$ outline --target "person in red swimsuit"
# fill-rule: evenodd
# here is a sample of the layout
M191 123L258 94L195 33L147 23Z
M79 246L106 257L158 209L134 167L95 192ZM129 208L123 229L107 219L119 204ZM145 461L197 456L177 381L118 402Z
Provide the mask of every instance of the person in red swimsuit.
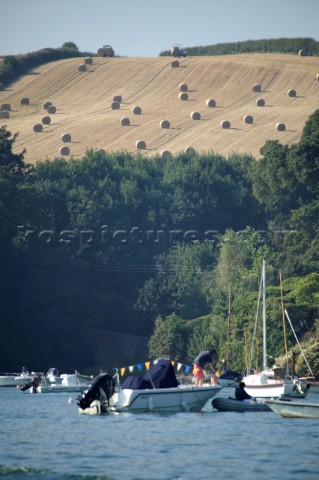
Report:
M209 363L213 371L214 367L214 363L216 359L217 354L216 349L212 349L201 352L195 359L194 361L193 376L194 376L196 380L195 385L198 386L202 386L205 376L204 367Z

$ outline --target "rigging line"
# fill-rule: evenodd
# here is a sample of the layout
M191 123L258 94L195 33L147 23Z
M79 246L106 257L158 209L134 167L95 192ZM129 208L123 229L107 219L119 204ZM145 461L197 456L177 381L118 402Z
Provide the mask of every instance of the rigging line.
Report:
M301 352L306 363L312 376L314 376L314 375L310 366L307 360L299 342L294 329L293 327L287 311L285 308L285 313L287 318L289 322L294 335Z
M262 273L260 283L258 299L257 304L257 309L255 319L254 331L252 340L251 345L249 357L249 369L248 374L251 369L252 360L253 356L253 350L255 342L256 336L257 327L259 312L260 303L262 290L263 284L263 275Z

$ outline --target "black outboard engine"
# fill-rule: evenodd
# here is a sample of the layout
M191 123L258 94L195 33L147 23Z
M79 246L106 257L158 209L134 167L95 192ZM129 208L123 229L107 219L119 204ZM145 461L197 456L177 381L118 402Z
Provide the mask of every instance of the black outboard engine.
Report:
M108 401L113 395L115 391L115 382L112 376L105 374L99 374L93 381L91 386L87 392L83 392L81 396L78 399L77 405L83 410L89 407L94 400L98 400L101 402Z
M41 378L37 376L35 377L34 377L32 381L27 383L27 384L22 387L21 386L21 391L25 391L29 389L32 389L32 393L36 393L37 392L37 388L40 384L41 382Z

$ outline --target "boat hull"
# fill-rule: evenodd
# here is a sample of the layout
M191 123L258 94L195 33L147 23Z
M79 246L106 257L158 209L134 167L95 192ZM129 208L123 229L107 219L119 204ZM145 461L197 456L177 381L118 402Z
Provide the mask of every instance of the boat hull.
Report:
M156 413L198 412L200 412L207 402L217 394L223 388L218 385L211 385L202 387L188 386L181 386L173 388L163 388L151 390L138 390L124 389L114 394L109 403L102 403L99 408L93 407L93 410L89 408L87 412L82 410L80 413L89 413L87 414L98 413L126 412L135 413L145 413L149 412Z
M86 385L85 384L81 385L66 385L58 384L56 385L41 385L37 387L36 392L37 393L81 393L88 389L91 385L90 384ZM32 392L33 394L32 389L28 389Z
M247 412L252 412L271 411L271 408L267 405L263 403L257 401L247 400L242 401L231 398L221 397L217 397L212 399L212 407L219 411Z
M269 400L264 403L269 406L273 412L283 417L288 418L319 418L319 404L315 404L303 402L295 402L276 400Z
M1 375L0 378L0 387L16 387L17 385L17 383L15 379L15 376L9 375Z
M245 382L245 391L251 396L257 398L279 398L284 395L285 391L285 384L283 383L271 384L271 383L263 385L257 384L250 384Z

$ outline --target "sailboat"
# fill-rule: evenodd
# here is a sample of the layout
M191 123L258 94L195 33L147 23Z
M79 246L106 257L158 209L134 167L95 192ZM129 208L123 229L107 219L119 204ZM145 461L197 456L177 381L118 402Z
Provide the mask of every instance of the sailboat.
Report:
M262 291L263 321L263 370L258 373L247 374L242 380L245 384L245 389L248 394L256 398L274 398L295 397L304 398L307 394L307 390L298 379L285 375L278 376L277 373L282 369L277 369L274 367L269 367L267 361L267 346L266 323L266 266L265 261L263 261L262 272L261 287Z

